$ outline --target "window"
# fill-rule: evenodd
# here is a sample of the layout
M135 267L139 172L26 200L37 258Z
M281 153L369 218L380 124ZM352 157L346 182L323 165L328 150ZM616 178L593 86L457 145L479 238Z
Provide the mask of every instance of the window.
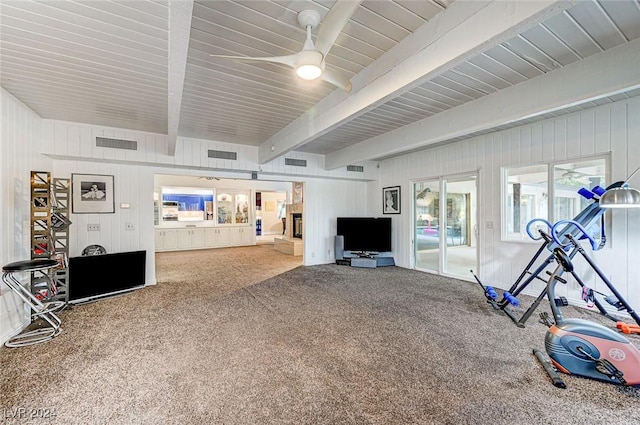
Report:
M605 179L606 173L606 163L605 159L596 159L583 161L554 164L554 221L573 218L582 210L589 205L592 201L578 194L577 191L582 188L591 189L596 186L606 187Z
M526 232L526 224L534 218L548 219L548 165L541 165L513 168L509 168L505 170L506 191L505 214L503 225L505 232L504 238L508 240L525 240L529 238Z
M593 201L578 194L578 189L585 188L590 190L596 186L606 187L607 163L606 158L597 158L566 162L562 162L521 167L503 168L504 181L503 212L502 228L503 232L503 240L517 241L522 240L531 240L526 231L526 226L532 219L539 218L554 223L560 220L573 219ZM546 228L545 224L541 222L530 230L534 233L537 228ZM552 202L548 202L551 196Z

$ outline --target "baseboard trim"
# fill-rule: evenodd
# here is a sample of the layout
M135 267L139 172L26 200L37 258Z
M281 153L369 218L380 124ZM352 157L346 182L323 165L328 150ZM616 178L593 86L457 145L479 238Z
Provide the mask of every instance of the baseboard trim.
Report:
M12 329L10 329L6 332L1 335L0 336L0 346L3 346L8 340L16 335L20 334L31 322L29 317L27 316L16 328Z

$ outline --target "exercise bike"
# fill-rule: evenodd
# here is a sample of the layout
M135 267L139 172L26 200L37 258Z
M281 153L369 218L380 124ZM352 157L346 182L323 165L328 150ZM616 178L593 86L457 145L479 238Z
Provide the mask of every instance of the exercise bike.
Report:
M616 384L632 386L640 386L640 351L625 337L609 328L587 320L579 319L564 319L555 297L555 288L559 276L564 272L572 273L573 265L570 258L562 248L558 247L552 252L558 265L547 282L547 294L555 324L543 316L543 322L549 326L545 338L545 349L554 367L564 373ZM564 388L564 383L541 355L537 349L533 352L540 361L556 386Z

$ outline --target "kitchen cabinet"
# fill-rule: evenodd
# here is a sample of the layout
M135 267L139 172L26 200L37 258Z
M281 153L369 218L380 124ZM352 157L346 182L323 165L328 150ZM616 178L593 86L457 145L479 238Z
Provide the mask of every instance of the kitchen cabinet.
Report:
M251 191L233 190L219 190L208 206L205 202L205 210L212 212L206 216L213 218L213 211L215 211L214 224L207 220L200 220L201 224L188 224L183 228L177 222L175 228L156 227L156 238L155 243L156 251L181 250L255 245L256 241L255 228L251 223Z
M251 191L246 191L219 190L216 199L217 225L231 225L246 224L250 223L250 213Z
M209 248L213 248L229 246L230 242L229 229L227 228L206 228L205 231L205 247Z
M242 246L255 245L255 231L253 226L241 226L235 227L218 226L214 227L161 229L156 229L155 234L155 251L184 250L210 248L219 248L231 246Z
M156 229L155 234L155 247L156 251L171 250L178 248L178 233L177 229Z
M205 235L204 228L187 228L183 229L178 229L178 249L194 249L203 248L205 245Z
M230 234L230 242L232 246L236 246L255 245L255 232L253 226L243 226L241 227L235 227L229 228Z

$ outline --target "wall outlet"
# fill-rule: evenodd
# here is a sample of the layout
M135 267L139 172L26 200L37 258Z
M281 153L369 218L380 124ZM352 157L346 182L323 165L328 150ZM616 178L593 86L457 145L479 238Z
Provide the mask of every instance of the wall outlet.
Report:
M87 231L100 231L100 224L87 224Z
M494 229L494 222L492 221L486 221L486 228L491 230Z
M133 223L126 223L125 226L125 230L127 231L131 231L135 230L135 227Z

